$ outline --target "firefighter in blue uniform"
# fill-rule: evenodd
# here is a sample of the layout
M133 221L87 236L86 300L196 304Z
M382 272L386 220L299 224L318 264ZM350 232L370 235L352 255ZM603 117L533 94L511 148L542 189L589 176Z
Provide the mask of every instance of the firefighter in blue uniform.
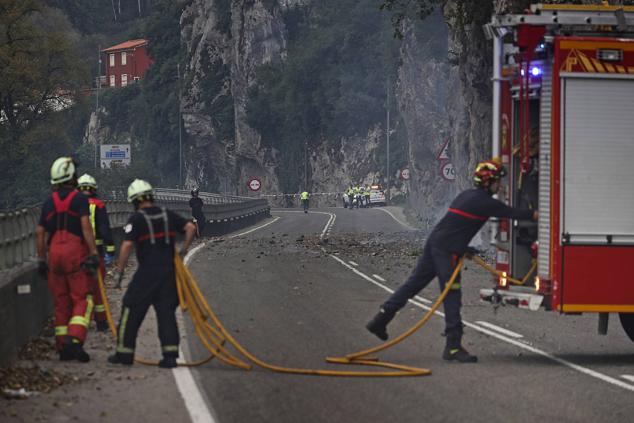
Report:
M513 208L492 197L499 189L499 179L507 173L498 159L479 163L474 174L475 188L464 191L454 199L445 215L435 227L428 238L422 255L411 275L388 299L382 306L379 312L366 326L369 331L384 341L388 338L387 326L398 311L406 305L407 301L419 293L434 277L438 277L441 291L449 280L460 256L473 254L473 250L467 245L490 217L497 217L527 220L537 220L539 214L536 210ZM458 278L444 300L446 345L443 354L444 360L455 360L461 362L477 362L477 357L468 353L462 345L463 326L460 313L461 301L460 281Z
M138 268L123 298L121 315L119 323L116 353L108 358L109 363L131 365L133 361L137 334L150 305L154 306L158 322L158 333L162 349L163 359L158 363L161 368L175 368L178 355L179 336L175 313L179 301L177 292L174 261L175 247L175 236L177 232L186 233L180 252L181 256L185 254L196 232L196 227L192 222L167 209L155 206L153 202L153 187L145 181L137 179L128 187L128 201L133 203L136 211L130 218L124 229L125 237L121 247L117 269L119 284L123 275L124 268L132 251L136 246Z

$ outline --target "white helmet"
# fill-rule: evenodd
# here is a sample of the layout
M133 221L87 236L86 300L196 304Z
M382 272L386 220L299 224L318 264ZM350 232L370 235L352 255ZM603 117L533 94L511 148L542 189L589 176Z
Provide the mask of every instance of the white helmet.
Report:
M95 178L88 174L84 174L78 178L78 190L89 189L97 190L97 183L95 179Z
M73 159L70 157L61 157L56 159L51 167L50 174L51 172L51 184L55 185L70 181L75 177L75 173L76 169Z
M154 194L153 187L147 182L143 180L139 179L135 179L128 187L127 196L128 202L132 203L132 202L136 201L145 200L151 200Z

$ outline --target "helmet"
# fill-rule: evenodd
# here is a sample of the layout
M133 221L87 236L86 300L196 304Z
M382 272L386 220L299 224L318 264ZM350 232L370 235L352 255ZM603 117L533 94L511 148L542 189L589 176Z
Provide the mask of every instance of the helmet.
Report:
M194 196L198 195L199 193L199 189L197 188L195 188L191 190L191 195Z
M496 157L488 161L480 162L476 167L473 179L476 186L481 187L488 188L491 182L497 180L506 175L506 169L502 164L500 159Z
M127 196L128 202L132 203L136 201L152 200L154 194L153 187L147 182L143 180L139 179L135 179L128 187Z
M95 179L95 178L88 174L84 174L78 178L78 189L81 190L96 190L97 188L97 183Z
M76 169L74 161L71 157L61 157L56 159L51 167L50 174L51 172L51 184L55 185L70 181L76 177Z

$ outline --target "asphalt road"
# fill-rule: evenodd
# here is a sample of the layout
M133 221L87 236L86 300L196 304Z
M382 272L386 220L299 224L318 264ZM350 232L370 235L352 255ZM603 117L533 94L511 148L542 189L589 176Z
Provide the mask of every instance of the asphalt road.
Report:
M198 381L218 422L453 422L457 421L480 422L587 421L616 422L631 421L634 410L634 344L625 336L615 315L611 316L609 335L596 335L596 315L563 316L550 312L503 308L496 314L478 299L478 289L491 286L491 278L473 265L468 265L463 277L463 317L466 323L465 346L481 360L476 364L447 363L440 358L444 344L442 317L433 317L426 327L401 344L379 354L380 359L432 369L432 376L400 378L346 378L284 375L257 368L249 372L231 368L215 360L195 370ZM309 368L346 369L323 362L326 356L341 355L379 344L363 327L392 289L402 282L417 260L413 254L369 255L372 245L382 239L411 238L413 234L383 210L348 210L331 208L302 213L285 210L274 211L268 225L241 236L210 243L195 255L190 265L208 301L226 326L247 349L263 360L277 365ZM439 294L435 281L420 294L424 298L404 309L388 328L391 336L405 330L421 317L424 305ZM320 236L329 238L325 253L317 243ZM190 347L193 356L203 354L195 342ZM354 268L368 276L374 283L354 272ZM363 249L353 241L362 239Z

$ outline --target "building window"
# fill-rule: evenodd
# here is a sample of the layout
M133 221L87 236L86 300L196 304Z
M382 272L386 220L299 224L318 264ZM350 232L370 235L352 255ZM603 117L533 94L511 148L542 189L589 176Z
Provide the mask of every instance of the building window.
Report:
M115 55L113 54L109 54L109 65L110 67L114 67L115 65Z
M128 81L127 74L122 74L121 77L121 86L127 86Z
M121 63L124 67L127 63L127 57L126 52L121 52Z
M115 75L110 75L110 84L109 82L110 87L114 87L115 85Z

